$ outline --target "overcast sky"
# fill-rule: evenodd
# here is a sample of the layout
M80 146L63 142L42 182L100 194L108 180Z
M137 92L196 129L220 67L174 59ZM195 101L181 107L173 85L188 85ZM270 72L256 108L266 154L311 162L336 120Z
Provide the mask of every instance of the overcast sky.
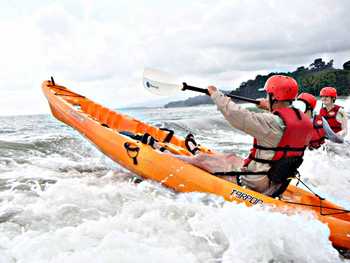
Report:
M343 63L350 60L350 0L286 1L271 1L253 0L245 1L223 0L184 1L149 0L144 2L133 0L61 0L31 1L1 0L0 29L1 34L0 47L0 115L38 113L49 113L48 107L40 88L41 82L53 75L58 83L81 93L111 108L116 108L143 102L152 106L159 97L148 93L143 89L141 80L144 67L152 67L173 73L189 83L204 86L211 84L232 89L237 87L242 81L273 71L291 71L302 65L307 66L316 58L321 57L327 61L333 58L335 67L341 68Z

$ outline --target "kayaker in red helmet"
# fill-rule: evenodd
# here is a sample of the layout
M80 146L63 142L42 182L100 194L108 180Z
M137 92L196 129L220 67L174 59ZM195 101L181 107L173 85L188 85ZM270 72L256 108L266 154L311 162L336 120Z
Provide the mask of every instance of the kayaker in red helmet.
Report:
M283 192L287 187L291 178L297 173L297 169L303 161L302 158L305 148L308 146L312 136L313 128L308 116L304 113L292 107L291 104L298 94L298 86L296 81L291 77L279 75L274 75L267 80L264 88L267 94L267 99L262 99L259 107L263 109L269 109L269 112L258 113L244 109L227 97L213 86L208 86L208 91L217 107L232 126L254 137L254 141L253 146L247 159L243 160L234 154L225 155L225 154L212 155L206 154L199 154L189 159L189 162L214 174L218 172L222 175L228 175L224 178L256 191L272 196L277 196Z
M298 96L297 100L303 102L305 106L304 113L309 116L313 124L314 129L312 138L309 145L309 149L318 149L321 145L325 143L326 134L324 129L323 128L323 121L321 116L319 115L314 115L314 110L316 106L317 102L317 100L312 94L306 93L302 93Z
M320 110L319 115L325 118L329 124L331 128L335 133L343 138L347 135L347 116L345 110L341 106L334 104L337 97L337 90L333 87L323 87L320 92L321 99L323 106Z
M303 102L303 109L299 108L307 115L310 117L313 124L314 129L312 138L309 145L309 149L313 150L314 149L318 149L321 145L325 143L325 139L337 143L343 143L344 139L336 134L330 127L327 122L325 118L320 115L313 114L317 103L317 99L312 95L308 93L302 93L298 96L297 100Z

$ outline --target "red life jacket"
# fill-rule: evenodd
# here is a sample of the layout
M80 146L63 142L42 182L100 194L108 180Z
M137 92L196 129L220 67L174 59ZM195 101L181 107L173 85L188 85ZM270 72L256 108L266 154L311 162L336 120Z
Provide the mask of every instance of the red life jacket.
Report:
M329 112L324 106L320 111L320 115L326 119L329 124L329 125L334 132L336 133L342 130L342 126L340 122L337 121L336 117L338 112L341 107L338 105L334 105L334 106Z
M252 171L230 172L229 174L237 176L237 184L242 185L240 177L242 175L267 175L271 183L272 181L277 187L273 193L269 193L270 196L275 197L280 196L287 188L292 178L298 174L298 169L302 163L305 149L309 144L312 137L313 127L309 117L304 113L294 108L281 108L273 111L273 113L279 116L283 120L285 127L280 141L276 147L268 147L259 145L256 138L254 138L254 143L252 148L248 157L244 162L244 166L247 167L251 161L269 164L270 168L266 171ZM256 150L265 151L274 151L275 153L271 160L256 158Z
M253 160L257 162L264 163L273 164L275 161L290 157L302 157L306 148L309 144L312 137L313 130L313 126L308 116L304 113L294 108L281 108L273 111L273 114L278 115L283 121L285 125L285 129L283 133L282 137L279 143L276 147L267 147L259 145L255 137L253 147L250 151L248 158L244 162L244 166L248 166L249 163ZM262 150L275 151L274 157L270 160L266 160L257 158L255 157L257 149Z
M325 143L325 132L323 128L323 123L322 118L320 115L316 115L313 119L313 131L312 138L310 142L309 147L311 149L316 149L320 147L321 145Z

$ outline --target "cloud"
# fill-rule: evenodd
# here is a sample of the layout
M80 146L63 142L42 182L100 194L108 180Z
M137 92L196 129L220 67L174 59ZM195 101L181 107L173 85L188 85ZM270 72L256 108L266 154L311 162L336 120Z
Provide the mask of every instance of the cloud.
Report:
M325 0L309 1L236 1L187 1L181 0L174 2L156 0L144 2L102 0L98 2L78 0L73 1L63 0L40 5L27 2L23 8L29 13L20 13L0 19L0 29L5 37L0 43L0 86L3 96L12 101L9 105L16 105L16 96L6 95L8 90L18 91L36 88L40 94L40 82L51 75L55 76L58 82L114 108L157 98L146 93L141 86L142 68L147 67L155 67L183 77L185 81L205 86L209 83L224 87L236 87L243 81L271 71L285 71L292 70L301 65L307 66L316 58L335 59L335 65L339 67L350 58L350 16L346 13L350 8L350 2L346 1L329 2ZM38 95L35 104L41 105ZM37 111L46 110L40 106Z

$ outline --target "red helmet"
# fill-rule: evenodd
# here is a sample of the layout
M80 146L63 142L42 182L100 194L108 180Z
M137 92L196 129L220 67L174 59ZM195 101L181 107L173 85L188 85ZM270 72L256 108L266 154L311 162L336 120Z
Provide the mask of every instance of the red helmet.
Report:
M298 96L298 100L304 101L305 102L310 106L312 110L315 108L317 102L316 98L312 95L308 93L302 93Z
M285 101L294 100L296 97L298 93L298 85L296 81L292 78L287 76L281 75L276 75L269 77L265 84L264 89L268 94L272 94L274 98L275 99L279 101Z
M337 92L335 88L331 87L325 87L321 89L320 94L321 97L331 97L336 98L337 96Z

